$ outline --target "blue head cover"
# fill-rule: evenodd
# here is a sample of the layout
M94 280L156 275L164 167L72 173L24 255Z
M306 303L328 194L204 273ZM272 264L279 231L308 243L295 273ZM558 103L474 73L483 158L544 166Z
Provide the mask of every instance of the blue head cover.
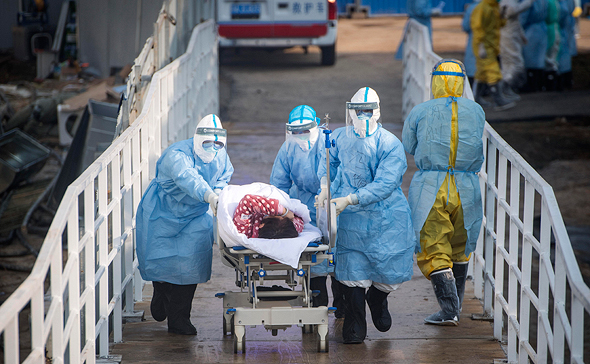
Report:
M318 138L319 133L318 126L320 119L316 117L316 113L314 109L307 105L298 105L290 113L288 122L286 125L286 139L289 143L293 142L299 145L300 148L305 151L311 150Z

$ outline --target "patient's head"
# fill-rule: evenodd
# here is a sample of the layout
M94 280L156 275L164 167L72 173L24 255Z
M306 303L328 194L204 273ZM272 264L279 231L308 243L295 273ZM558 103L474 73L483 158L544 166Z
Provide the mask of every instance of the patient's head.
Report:
M286 217L276 216L268 216L263 218L259 226L258 237L268 239L293 238L297 237L298 233L294 225L292 220Z

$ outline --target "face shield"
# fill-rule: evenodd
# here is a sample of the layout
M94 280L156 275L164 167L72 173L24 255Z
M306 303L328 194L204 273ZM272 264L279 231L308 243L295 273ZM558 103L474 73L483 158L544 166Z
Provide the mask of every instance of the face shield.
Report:
M432 72L431 85L431 90L432 92L431 97L434 99L448 97L461 97L463 93L466 75L464 65L460 61L452 59L443 59L435 65Z
M305 105L301 105L294 108L289 115L289 121L286 125L286 141L289 143L295 143L304 151L308 151L314 146L318 139L319 135L318 124L319 118L317 118L315 110L309 106Z
M379 98L376 92L372 89L368 87L360 88L350 101L346 103L346 115L347 135L350 137L355 136L359 138L364 138L370 136L377 130L380 117L380 113Z
M217 116L213 114L211 114L204 117L197 126L193 139L193 145L195 154L205 163L210 163L215 157L219 151L225 147L227 138L227 131L222 128L221 122Z

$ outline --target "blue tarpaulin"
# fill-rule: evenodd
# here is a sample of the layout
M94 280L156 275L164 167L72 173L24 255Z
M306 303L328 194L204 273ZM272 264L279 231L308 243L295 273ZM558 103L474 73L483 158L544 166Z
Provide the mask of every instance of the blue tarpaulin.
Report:
M407 0L361 0L361 7L367 9L367 13L369 17L378 16L385 16L406 15L406 6ZM445 5L443 9L443 14L451 15L452 14L459 14L463 13L465 8L472 0L445 0ZM339 15L348 15L347 8L347 4L354 5L356 0L337 0L338 9ZM437 6L440 0L432 0L432 6Z

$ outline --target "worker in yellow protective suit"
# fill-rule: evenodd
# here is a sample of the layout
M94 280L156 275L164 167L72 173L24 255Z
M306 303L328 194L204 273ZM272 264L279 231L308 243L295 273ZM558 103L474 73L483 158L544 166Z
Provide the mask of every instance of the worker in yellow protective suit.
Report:
M424 275L431 280L441 310L425 319L426 323L442 325L458 325L470 255L474 250L479 234L483 215L481 194L477 174L484 160L482 137L485 121L484 111L478 103L462 97L466 75L461 61L445 59L436 64L432 73L432 99L414 107L404 122L402 137L405 150L412 155L419 170L414 174L408 195L414 230L419 242L417 248L417 264Z
M475 101L479 103L484 107L490 104L482 98L487 84L492 95L496 110L504 110L515 106L514 102L510 100L504 95L503 90L502 76L498 60L498 56L500 52L500 28L507 22L500 15L498 0L482 0L473 10L470 21L472 32L472 47L476 60L476 67L475 80L477 85L474 91L475 97Z

